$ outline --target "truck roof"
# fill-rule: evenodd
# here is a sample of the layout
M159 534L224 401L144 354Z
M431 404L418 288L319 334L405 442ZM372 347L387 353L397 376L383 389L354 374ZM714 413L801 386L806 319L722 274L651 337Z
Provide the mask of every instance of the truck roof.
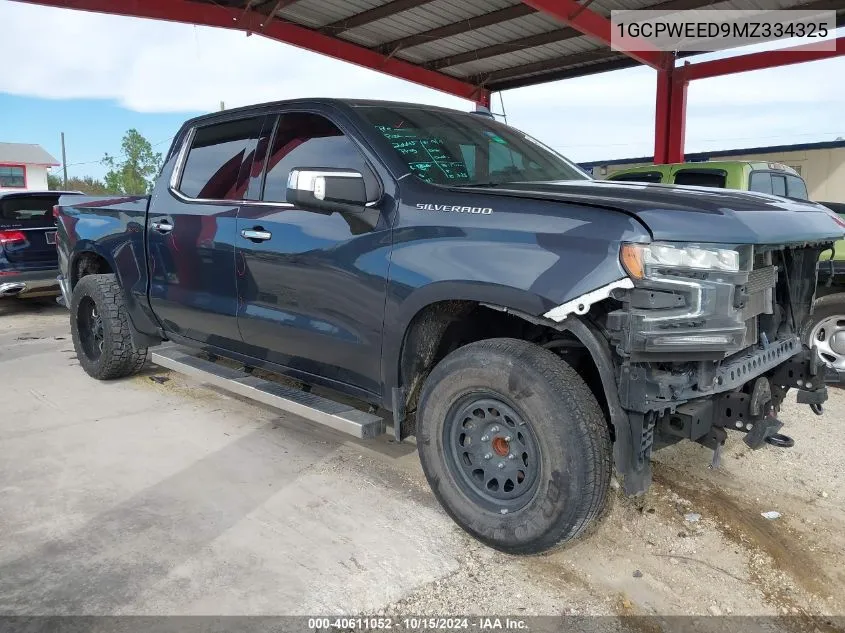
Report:
M648 172L670 170L677 168L696 169L730 170L739 167L747 166L754 170L781 171L794 175L800 176L796 170L784 164L770 161L758 160L732 160L728 161L709 161L644 165L636 166L614 171L612 175L623 173Z
M361 99L351 99L318 97L316 98L301 98L259 103L200 115L186 121L184 125L194 124L198 122L220 118L225 118L232 115L270 108L289 105L338 105L350 107L363 106L371 106L417 108L464 114L468 112L457 109L418 103L383 100Z

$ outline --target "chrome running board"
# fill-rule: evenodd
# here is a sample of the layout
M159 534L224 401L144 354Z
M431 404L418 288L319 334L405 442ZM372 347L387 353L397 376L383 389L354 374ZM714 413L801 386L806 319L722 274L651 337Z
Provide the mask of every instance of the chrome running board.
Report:
M199 357L190 351L179 347L164 347L152 350L151 359L153 363L239 395L296 415L361 439L372 438L385 433L385 422L382 418L347 405L307 392L253 376L244 371L233 369Z

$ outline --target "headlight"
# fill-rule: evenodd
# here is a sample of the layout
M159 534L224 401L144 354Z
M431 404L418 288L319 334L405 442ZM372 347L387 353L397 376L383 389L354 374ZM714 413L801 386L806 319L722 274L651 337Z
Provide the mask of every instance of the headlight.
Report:
M624 268L633 279L641 279L648 276L652 268L663 268L734 272L739 272L739 254L736 250L705 247L697 245L685 245L656 242L648 244L623 244L620 254L620 260Z

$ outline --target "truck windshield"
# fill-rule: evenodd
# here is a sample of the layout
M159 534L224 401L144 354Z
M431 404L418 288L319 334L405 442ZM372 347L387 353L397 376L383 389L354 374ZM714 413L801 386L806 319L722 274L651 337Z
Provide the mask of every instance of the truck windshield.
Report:
M591 179L580 168L538 141L513 128L482 116L414 107L358 106L358 112L387 139L412 173L427 182L442 185L473 186L492 185L516 182L572 180Z

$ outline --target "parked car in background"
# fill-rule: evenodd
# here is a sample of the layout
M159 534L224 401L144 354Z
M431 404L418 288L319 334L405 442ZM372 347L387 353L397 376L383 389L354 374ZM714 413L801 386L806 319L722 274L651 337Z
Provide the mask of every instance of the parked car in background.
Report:
M713 187L765 193L802 200L808 200L807 185L796 170L780 163L760 161L709 161L698 163L676 163L636 167L615 172L606 179L615 181L638 182Z
M606 179L615 181L689 185L754 191L802 200L808 200L806 183L794 169L779 163L758 161L715 161L699 163L678 163L637 167L616 172ZM819 265L819 282L813 314L809 317L802 331L805 342L815 346L823 363L837 372L839 381L845 381L845 239L834 244L834 249L822 254ZM845 203L820 202L828 207L845 219ZM831 373L831 379L836 381L836 376Z
M0 298L30 298L57 295L59 291L55 220L53 209L61 195L78 195L80 192L30 191L15 192L0 192Z

